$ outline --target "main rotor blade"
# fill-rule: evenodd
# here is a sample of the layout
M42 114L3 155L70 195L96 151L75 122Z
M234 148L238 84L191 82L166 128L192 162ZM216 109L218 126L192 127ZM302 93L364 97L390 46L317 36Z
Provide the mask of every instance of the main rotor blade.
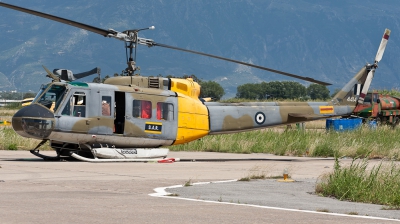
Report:
M158 46L182 51L196 54L210 57L219 59L248 66L272 72L291 77L311 82L327 86L332 84L328 83L321 81L313 79L314 78L300 76L285 72L268 68L248 63L240 61L222 57L205 53L176 47L158 43L153 43L152 46Z
M116 33L108 30L102 29L96 27L81 23L70 20L63 18L40 12L33 10L13 5L1 2L0 1L0 6L1 6L19 11L34 15L55 21L79 28L83 29L102 35L106 37L110 34L114 34Z
M379 47L378 50L377 54L375 58L375 62L379 62L382 59L383 55L384 52L390 35L391 31L389 29L385 29L384 35L383 36Z
M114 37L114 38L126 41L133 41L129 36L123 33L118 32L114 30L107 30L99 28L89 25L70 20L44 13L29 9L5 3L0 2L0 6L1 6L19 11L34 15L62 23L96 33L106 37ZM214 58L244 65L260 69L291 77L315 83L323 85L331 85L331 84L308 77L300 76L285 72L264 67L231 59L218 56L195 51L185 49L166 45L162 44L156 43L149 39L138 38L138 43L149 46L158 46L181 51L197 54Z

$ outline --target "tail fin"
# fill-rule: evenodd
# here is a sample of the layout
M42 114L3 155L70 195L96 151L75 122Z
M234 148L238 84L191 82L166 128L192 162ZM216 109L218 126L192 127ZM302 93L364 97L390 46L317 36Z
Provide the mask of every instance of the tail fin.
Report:
M335 105L343 105L354 106L354 107L358 104L362 104L371 84L375 71L378 66L378 62L381 60L386 47L387 42L391 31L386 28L376 56L375 59L374 64L368 64L363 67L341 90L333 97L332 102Z

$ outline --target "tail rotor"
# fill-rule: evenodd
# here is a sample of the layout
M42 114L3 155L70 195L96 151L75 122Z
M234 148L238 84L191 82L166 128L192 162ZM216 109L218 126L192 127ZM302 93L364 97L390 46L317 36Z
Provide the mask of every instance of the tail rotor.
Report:
M367 76L362 90L360 95L358 99L358 103L361 104L363 103L366 95L368 91L373 78L374 74L375 71L378 66L379 61L382 59L391 31L389 29L385 29L384 35L383 36L379 47L376 55L374 64L370 65L369 63L367 66L367 70L368 68L369 72Z

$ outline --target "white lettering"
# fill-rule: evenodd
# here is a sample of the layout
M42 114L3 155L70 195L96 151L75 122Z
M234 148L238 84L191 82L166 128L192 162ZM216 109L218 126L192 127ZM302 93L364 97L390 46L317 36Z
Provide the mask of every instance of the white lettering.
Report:
M349 102L356 102L356 97L348 97L347 100Z
M148 130L154 130L158 131L159 130L159 126L153 125L148 125Z

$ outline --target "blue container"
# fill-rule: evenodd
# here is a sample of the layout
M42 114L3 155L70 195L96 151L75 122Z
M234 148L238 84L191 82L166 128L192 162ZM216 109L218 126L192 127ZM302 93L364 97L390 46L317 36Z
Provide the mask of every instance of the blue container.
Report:
M326 128L327 130L344 131L348 131L356 129L361 126L362 122L362 119L360 118L354 118L350 119L327 119L326 122Z

